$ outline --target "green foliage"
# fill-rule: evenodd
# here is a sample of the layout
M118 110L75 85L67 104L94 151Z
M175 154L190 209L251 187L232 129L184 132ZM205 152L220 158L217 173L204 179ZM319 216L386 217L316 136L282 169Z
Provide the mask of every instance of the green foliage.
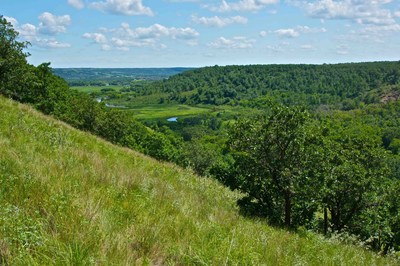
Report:
M120 148L87 133L78 131L41 114L30 108L0 97L0 237L0 260L7 265L131 265L154 264L183 265L199 264L218 265L228 264L237 265L259 265L263 264L286 265L304 264L317 265L395 265L399 262L356 247L326 240L310 232L296 234L270 227L263 221L239 216L235 201L240 196L229 191L211 179L197 177L171 164L161 163L127 149Z
M312 166L313 155L314 129L310 128L310 118L308 113L300 108L290 108L282 106L275 106L269 115L251 120L238 121L231 130L228 144L232 151L235 159L235 168L238 174L237 187L247 195L242 202L248 204L255 203L257 210L271 221L278 224L283 223L288 227L292 226L292 221L295 220L297 224L304 224L304 220L310 219L315 207L307 198L312 196L311 192L319 181L313 173L313 169L308 167Z
M358 226L354 220L360 213L374 203L376 193L380 184L385 181L387 170L385 163L385 152L380 146L379 138L370 133L374 130L360 125L345 126L341 125L332 125L333 118L329 127L325 127L324 150L325 160L322 168L325 178L325 184L322 193L323 203L330 211L333 230L339 231L346 227L352 228Z
M0 93L6 96L18 100L22 99L20 94L27 84L27 76L25 75L27 71L27 63L26 59L27 55L24 50L29 44L25 42L20 42L17 40L18 34L13 28L11 24L0 14Z
M244 105L255 106L254 99L266 97L272 97L276 100L286 105L303 104L314 108L328 104L340 109L347 110L359 107L362 102L366 103L379 102L379 96L375 93L386 86L398 84L400 79L399 62L376 62L372 63L357 63L326 65L261 65L213 67L207 67L189 71L173 76L166 80L156 82L147 86L146 91L153 91L153 93L168 92L170 101L191 104L197 104L201 103L215 105L237 104L239 102Z

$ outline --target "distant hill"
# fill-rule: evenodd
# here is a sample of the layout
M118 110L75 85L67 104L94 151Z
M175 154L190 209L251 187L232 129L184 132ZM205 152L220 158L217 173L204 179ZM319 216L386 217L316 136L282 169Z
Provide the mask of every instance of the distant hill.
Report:
M165 265L262 265L395 265L396 261L378 256L374 253L352 246L340 244L308 232L297 234L270 227L265 221L245 218L239 215L235 202L239 196L211 179L200 178L171 164L162 163L127 149L115 146L101 139L80 131L39 113L30 107L0 97L0 264L11 265Z
M316 106L323 104L336 104L345 100L351 101L351 105L356 105L360 102L369 103L379 103L379 95L386 86L398 85L400 81L400 62L394 61L392 62L374 62L313 65L300 64L278 65L270 65L218 66L200 68L175 75L168 79L151 84L152 91L169 93L169 100L189 104L210 104L215 105L234 104L238 102L249 101L259 98L272 98L287 105L298 104ZM346 102L344 109L348 107Z
M192 70L193 68L176 67L174 68L54 68L53 70L54 74L63 78L69 82L76 81L111 81L129 79L157 80L161 80L188 70Z

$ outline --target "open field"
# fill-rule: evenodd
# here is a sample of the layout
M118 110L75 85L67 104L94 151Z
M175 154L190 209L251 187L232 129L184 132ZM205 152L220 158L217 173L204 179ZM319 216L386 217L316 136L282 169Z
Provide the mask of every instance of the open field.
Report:
M111 85L107 86L75 86L69 87L72 89L80 91L80 92L91 93L95 92L96 93L101 93L101 90L104 89L112 89L116 91L120 91L123 87L124 86L118 86Z
M144 106L146 105L135 107L128 110L133 114L135 118L142 120L165 120L172 117L176 117L181 118L189 116L195 116L201 114L209 113L214 112L213 107L197 107L185 105L175 104L160 104L156 105L150 105Z

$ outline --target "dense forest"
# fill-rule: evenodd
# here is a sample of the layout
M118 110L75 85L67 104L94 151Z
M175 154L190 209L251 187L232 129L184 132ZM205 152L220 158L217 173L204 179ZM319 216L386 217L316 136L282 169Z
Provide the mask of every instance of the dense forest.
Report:
M400 181L400 62L384 62L330 65L290 65L206 67L185 72L161 81L149 82L139 88L134 86L119 97L152 97L156 104L210 105L216 111L205 114L188 116L173 124L162 121L137 121L128 109L109 108L102 102L98 103L90 95L70 89L67 82L53 73L48 62L35 67L27 63L25 50L29 44L17 41L18 34L2 16L0 26L1 36L0 93L7 97L28 104L79 129L91 132L112 142L142 152L160 160L170 161L191 169L200 175L213 177L234 190L239 190L245 196L237 201L244 215L259 216L272 224L290 229L304 228L330 236L339 234L346 239L351 239L384 254L400 251ZM221 106L235 107L237 111L223 112Z
M329 65L262 65L214 67L207 67L185 72L174 76L166 80L151 84L151 89L169 94L169 100L190 104L197 104L201 103L218 105L243 103L254 106L253 99L261 97L270 97L287 105L302 104L317 107L323 104L336 105L345 110L359 107L360 103L376 103L381 100L380 96L391 91L393 86L400 82L400 62L375 62L373 63L353 63Z

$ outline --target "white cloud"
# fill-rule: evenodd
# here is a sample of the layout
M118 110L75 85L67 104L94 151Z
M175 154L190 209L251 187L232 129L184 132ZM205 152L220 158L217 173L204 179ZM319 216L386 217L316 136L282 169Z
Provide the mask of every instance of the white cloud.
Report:
M296 30L302 33L324 33L328 31L324 28L311 28L307 26L298 26L297 25Z
M294 38L298 37L303 33L307 34L312 33L323 33L328 31L324 28L311 28L307 26L298 26L294 28L283 29L279 29L274 31L277 35L281 37Z
M300 33L294 29L279 29L274 32L279 36L283 37L294 38L300 36Z
M303 8L307 11L308 15L314 18L318 18L324 20L346 20L358 24L358 30L354 29L349 31L348 34L347 39L354 39L375 42L383 42L384 37L392 36L392 34L400 32L400 26L398 19L400 16L400 11L390 8L388 4L392 4L394 0L313 0L288 0L290 3ZM346 54L347 50L339 50L339 54ZM350 28L354 25L348 23L347 27Z
M71 47L71 45L67 43L62 43L54 39L37 39L36 44L39 46L49 48L66 48Z
M44 12L39 18L40 22L38 26L28 23L21 25L19 25L18 21L14 18L5 17L6 19L12 23L16 31L18 31L21 38L25 41L29 41L33 45L40 47L49 48L63 48L72 47L69 43L60 42L53 37L49 38L45 38L44 35L53 35L64 32L66 31L66 27L71 21L68 15L57 17L48 12Z
M18 24L18 22L15 18L11 17L4 16L4 17L7 21L13 25L13 27L16 27Z
M361 32L362 33L372 33L379 34L384 32L389 33L400 32L400 24L393 24L391 25L370 25L364 28Z
M57 16L54 15L48 12L43 12L39 17L39 21L40 21L38 29L40 33L42 33L48 35L54 35L60 33L65 33L66 31L66 26L67 26L71 23L71 19L69 15Z
M202 17L192 16L192 21L193 21L198 24L200 24L211 27L224 27L233 24L246 24L248 21L248 19L244 17L240 16L235 16L231 17L223 18L217 16L211 17Z
M217 39L217 40L213 42L208 44L209 47L221 49L245 49L252 48L254 43L255 43L255 40L240 36L236 36L238 37L233 37L232 39L228 39L224 37L221 37Z
M154 16L153 12L150 8L143 5L142 0L104 0L106 1L98 2L94 2L90 5L92 8L100 10L108 13L125 15L130 16L139 15L143 15Z
M149 27L140 27L133 30L126 24L122 24L123 32L128 33L132 37L140 39L157 39L163 37L169 37L173 39L192 39L200 35L196 30L190 28L179 28L171 27L169 28L159 24L155 24Z
M268 5L275 4L279 2L279 0L241 0L237 2L227 2L226 0L222 0L220 4L221 5L205 5L205 7L214 12L220 12L241 11L256 11L261 9Z
M303 7L308 13L312 17L326 19L345 19L354 21L360 24L376 24L385 25L394 24L396 14L391 12L389 9L385 9L384 5L393 1L391 0L338 0L340 1L331 0L305 1L294 1L292 0L291 3Z
M259 34L260 37L265 37L269 34L265 31L261 31Z
M77 9L81 9L84 8L85 5L84 4L82 0L68 0L68 4L69 4L75 8Z
M23 36L29 41L33 40L36 37L37 33L37 27L31 24L27 23L28 24L23 24L22 26L18 28L18 30L21 36Z
M108 50L113 47L123 51L128 51L130 47L152 47L158 49L164 49L166 46L160 42L164 39L169 39L182 41L188 45L193 46L198 44L196 38L200 35L197 31L191 28L182 28L168 27L158 24L146 27L131 28L129 24L123 22L120 27L115 29L110 29L102 28L98 30L102 33L86 33L82 36L85 38L94 40L94 42L102 45L103 50Z
M282 37L293 38L299 37L300 35L300 33L294 29L278 29L280 30L276 30L275 33Z
M275 53L284 52L283 46L281 45L269 45L265 47L267 48L267 49Z
M96 43L102 44L106 44L108 41L105 35L100 33L84 33L83 36L84 38L91 39Z

